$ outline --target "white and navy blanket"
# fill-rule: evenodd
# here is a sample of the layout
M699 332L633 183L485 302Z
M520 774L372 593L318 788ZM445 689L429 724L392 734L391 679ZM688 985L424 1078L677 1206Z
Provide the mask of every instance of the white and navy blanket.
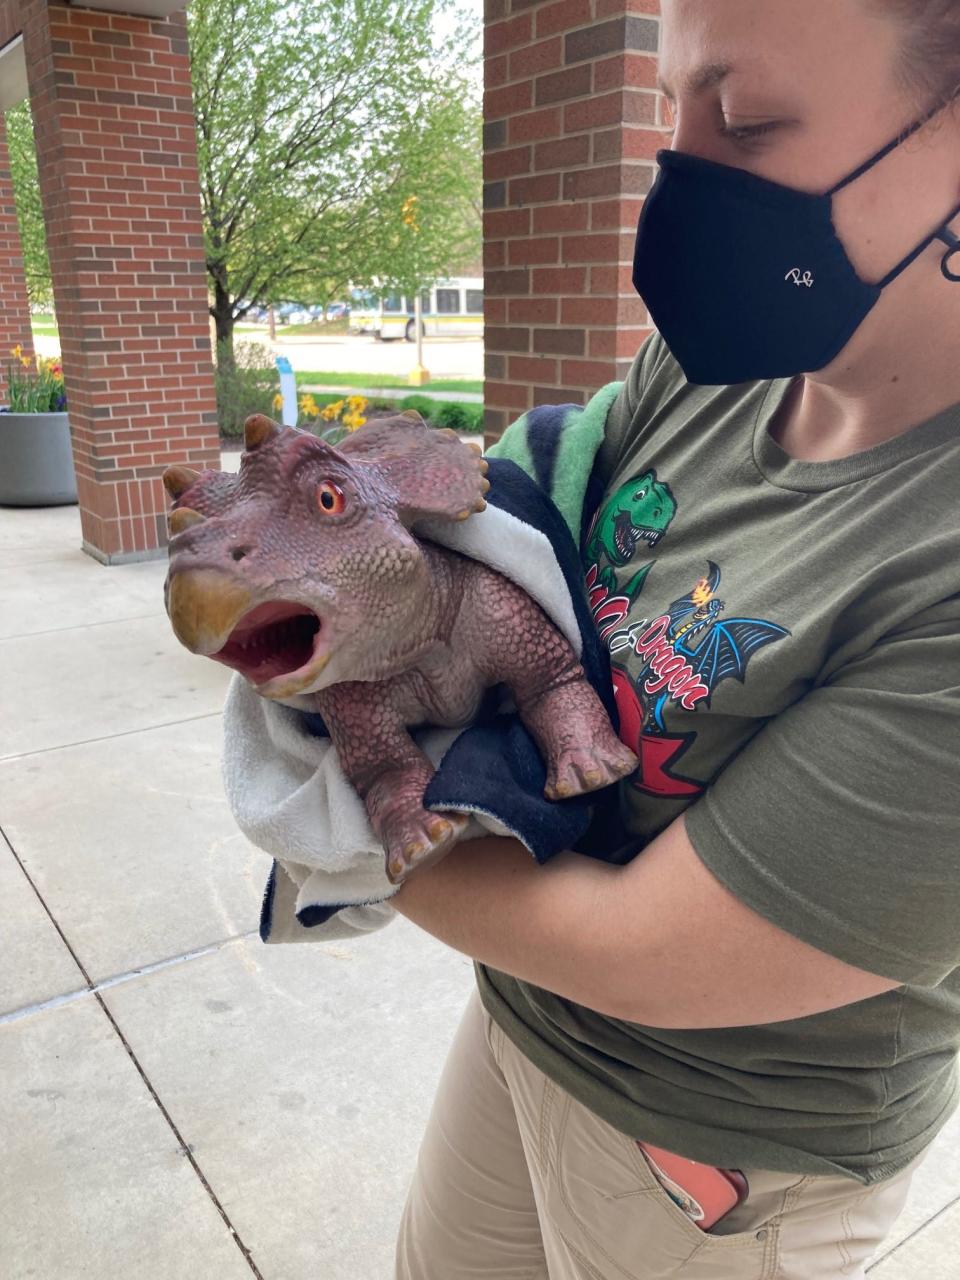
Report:
M239 827L254 844L274 857L262 905L259 936L267 943L318 941L354 936L383 927L395 914L388 901L396 890L385 875L383 848L371 829L362 801L346 778L319 715L261 698L239 674L232 676L224 713L223 775L228 802ZM418 535L490 565L525 589L567 638L616 724L608 657L596 631L585 594L578 542L586 520L592 465L606 412L617 389L613 384L587 405L551 407L532 411L510 429L490 461L488 508L463 523L433 522L417 528ZM551 803L542 796L547 770L533 739L509 705L497 702L494 690L475 722L463 730L423 728L412 735L437 768L423 799L428 810L456 810L474 815L463 839L489 832L516 836L540 863L575 844L589 826L594 804L611 793ZM554 504L551 479L566 452L561 505Z

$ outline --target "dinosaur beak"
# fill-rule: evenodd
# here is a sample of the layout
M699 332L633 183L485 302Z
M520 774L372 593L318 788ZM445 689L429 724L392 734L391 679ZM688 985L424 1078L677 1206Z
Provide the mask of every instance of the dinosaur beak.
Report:
M167 609L176 637L193 653L210 656L222 649L238 621L253 605L252 596L246 588L220 572L208 568L174 572L168 581Z

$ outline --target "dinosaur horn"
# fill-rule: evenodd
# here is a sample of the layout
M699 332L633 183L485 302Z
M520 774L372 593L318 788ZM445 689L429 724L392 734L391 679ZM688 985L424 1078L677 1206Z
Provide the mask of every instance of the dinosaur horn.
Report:
M196 524L203 522L207 518L198 512L190 508L182 507L171 512L169 516L169 528L172 535L177 535Z
M280 434L282 430L281 426L263 414L255 414L247 418L244 425L245 447L247 451L256 449Z
M182 495L199 477L200 473L188 467L180 465L168 467L162 477L163 483L168 494L175 500L179 499Z

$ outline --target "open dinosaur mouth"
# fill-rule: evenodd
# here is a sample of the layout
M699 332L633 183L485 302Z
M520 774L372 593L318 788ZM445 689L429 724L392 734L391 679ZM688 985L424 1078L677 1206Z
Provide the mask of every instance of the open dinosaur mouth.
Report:
M625 562L631 558L639 542L644 540L652 548L659 542L662 536L662 531L648 527L635 525L627 513L620 513L615 520L613 533L616 549Z
M315 654L322 625L321 619L312 610L291 602L276 601L258 606L240 618L223 647L210 656L236 670L247 679L259 686L279 676L293 674L310 663Z

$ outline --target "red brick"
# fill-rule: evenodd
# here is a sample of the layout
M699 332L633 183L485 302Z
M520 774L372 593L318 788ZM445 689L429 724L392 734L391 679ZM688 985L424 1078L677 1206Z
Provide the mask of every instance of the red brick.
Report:
M583 391L578 388L552 387L535 386L532 390L533 403L537 405L569 404L571 403L583 405L586 401Z
M605 18L631 14L647 16L659 14L659 5L658 0L596 0L596 15L598 20Z
M591 206L585 203L564 204L536 206L533 210L533 233L538 234L547 234L558 232L582 231L587 229Z
M508 305L511 324L556 325L559 302L556 298L537 298L511 299Z
M612 369L609 362L581 360L564 360L561 365L561 378L564 382L593 388L597 388L611 380Z
M508 59L505 54L495 58L486 59L484 73L485 87L490 90L506 83L508 76Z
M578 235L564 237L562 251L563 261L567 263L592 262L609 262L619 257L619 237L611 232L594 234Z
M632 262L613 265L594 265L589 268L589 289L592 294L633 294L632 273Z
M560 133L562 126L562 112L560 107L552 107L511 117L508 121L508 139L511 144L526 142L534 142L557 137Z
M509 55L509 78L513 80L529 76L534 76L561 67L563 63L563 43L561 37L557 36L536 43L515 51Z
M623 155L625 159L637 159L654 160L658 151L668 145L669 140L661 131L639 128L625 127L623 129Z
M530 168L531 150L530 146L525 146L494 152L487 152L484 158L483 175L485 181L489 181L529 172Z
M558 366L557 360L540 357L531 357L513 356L508 359L508 380L518 382L555 381L557 376Z
M542 267L532 269L532 294L539 296L545 294L579 294L587 288L587 267L563 267L555 268Z
M527 81L488 90L484 95L484 119L489 120L507 117L517 112L524 111L533 105L533 81Z
M559 199L561 175L556 172L528 177L510 179L508 190L508 204L519 204L543 203Z
M533 33L532 14L527 12L503 21L486 24L484 35L484 56L493 56L529 42L532 38Z
M599 131L592 134L592 160L594 164L599 164L617 161L621 158L622 146L622 126L612 129Z
M592 74L590 64L582 64L578 66L539 76L536 81L535 100L537 106L578 98L591 93Z
M506 210L488 210L484 216L484 236L493 239L529 235L531 227L531 211L527 209L508 209Z
M564 131L571 132L596 128L604 125L619 124L623 117L623 95L619 91L604 95L594 96L584 101L569 103L564 109Z
M614 297L579 297L562 299L560 319L563 325L602 326L614 326L618 320L618 299Z
M486 325L485 330L485 348L497 352L514 352L525 353L530 351L530 333L529 329L518 327L497 328Z
M158 478L170 457L202 457L216 464L218 445L207 332L206 292L184 15L159 23L26 0L26 44L44 201L48 211L48 238L67 384L83 537L102 554L159 550L163 543L165 498ZM55 40L41 70L29 64L32 50L43 49L49 26ZM140 475L153 477L144 488L135 481ZM0 4L0 25L11 5Z
M556 0L556 2L539 6L536 13L536 36L540 37L566 31L589 24L593 19L590 0Z
M521 412L531 407L530 394L528 388L509 383L496 380L487 380L484 386L484 405L511 409Z
M559 250L560 242L558 238L537 237L529 239L516 239L509 241L507 254L509 266L519 266L556 263L559 261Z
M578 136L564 138L538 144L534 150L534 170L553 169L564 169L589 163L590 137L586 133Z
M628 229L636 228L643 203L641 199L625 198L593 201L590 205L590 230Z

